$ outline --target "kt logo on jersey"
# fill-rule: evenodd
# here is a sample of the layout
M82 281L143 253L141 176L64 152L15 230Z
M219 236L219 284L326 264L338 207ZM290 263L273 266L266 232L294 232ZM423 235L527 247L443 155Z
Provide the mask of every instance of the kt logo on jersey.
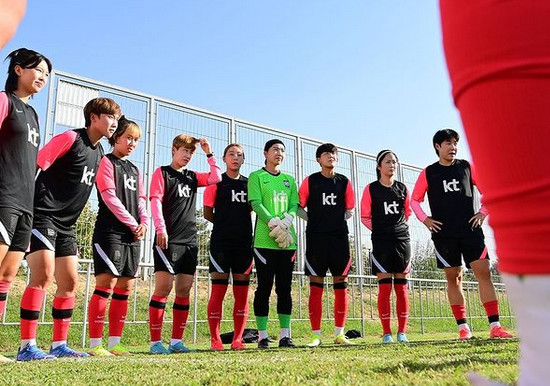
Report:
M448 182L445 180L443 180L443 184L444 190L445 193L450 192L456 192L460 191L459 187L459 181L458 181L455 179L452 180Z
M232 189L231 192L231 201L233 202L246 203L247 201L247 193L244 191L234 192L236 191Z

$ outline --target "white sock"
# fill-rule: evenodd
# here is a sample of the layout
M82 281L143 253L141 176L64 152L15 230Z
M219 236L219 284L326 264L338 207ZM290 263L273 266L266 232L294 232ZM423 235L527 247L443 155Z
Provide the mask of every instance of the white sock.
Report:
M491 322L490 324L490 328L492 329L496 327L501 327L501 325L499 321L495 321L497 322Z
M114 337L109 336L108 341L108 348L111 348L115 346L120 343L121 337Z
M313 330L313 334L320 337L321 335L321 330Z
M52 341L51 348L54 349L64 344L67 344L67 341L65 340L61 341L57 341L53 342Z
M467 323L463 323L459 325L458 326L459 331L464 329L470 331L470 329Z
M161 343L161 341L151 341L150 345L151 347L156 344L159 343Z
M266 330L260 330L258 331L259 335L259 341L264 339L269 337L268 336L268 335Z
M183 341L180 339L171 339L170 344L172 346L177 345L175 344L179 343Z
M27 340L21 340L21 349L26 348L24 347L28 344L31 346L37 346L36 339L29 339Z
M290 328L281 328L280 335L280 339L287 337L290 337Z
M344 327L335 327L335 336L342 335L344 332Z
M102 338L90 338L90 348L94 348L102 345Z

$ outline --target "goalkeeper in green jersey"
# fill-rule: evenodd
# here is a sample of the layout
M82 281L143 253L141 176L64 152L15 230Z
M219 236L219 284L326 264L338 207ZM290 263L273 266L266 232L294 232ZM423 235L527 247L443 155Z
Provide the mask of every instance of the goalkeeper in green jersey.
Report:
M280 334L279 347L295 347L290 336L290 321L292 306L291 287L296 248L296 233L293 225L299 201L295 179L291 176L279 170L285 157L285 147L282 141L273 138L264 145L265 167L250 174L248 182L248 199L256 215L254 238L254 257L257 276L257 286L254 299L254 311L259 332L258 343L258 348L264 349L269 347L267 328L269 309L269 300L274 279L277 298L277 310L281 330Z

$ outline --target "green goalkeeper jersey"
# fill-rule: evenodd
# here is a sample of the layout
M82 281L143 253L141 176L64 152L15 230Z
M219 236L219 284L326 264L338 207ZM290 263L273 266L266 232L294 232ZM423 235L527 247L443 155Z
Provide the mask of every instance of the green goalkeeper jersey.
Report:
M295 219L299 200L295 179L291 176L282 172L277 175L270 174L264 167L250 174L248 181L248 199L256 215L256 219L254 235L254 247L258 248L277 249L282 249L273 238L269 236L270 230L267 224L270 220L276 216L282 219L285 213L291 214ZM293 243L285 249L290 250L296 250L296 234L294 224L291 229L293 239Z

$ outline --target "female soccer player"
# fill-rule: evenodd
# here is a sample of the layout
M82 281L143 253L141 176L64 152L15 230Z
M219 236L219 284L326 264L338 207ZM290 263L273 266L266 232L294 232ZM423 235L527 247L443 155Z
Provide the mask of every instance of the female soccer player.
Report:
M84 106L85 128L67 131L56 136L39 151L37 163L40 169L36 182L34 201L34 216L30 252L26 257L31 272L30 281L21 298L21 346L16 359L23 361L59 357L79 357L88 355L72 349L67 345L68 331L75 301L75 293L78 281L77 262L77 247L74 226L90 195L103 150L100 140L104 137L110 137L115 131L121 108L113 100L106 98L94 98ZM57 288L53 302L53 340L49 356L36 346L36 334L39 314L45 295L45 291L55 277Z
M22 48L12 52L7 56L10 60L4 92L0 92L0 318L4 312L7 295L12 282L16 275L25 251L29 245L33 212L34 182L38 149L40 142L40 134L38 117L35 111L28 103L29 99L46 85L52 66L48 58L32 50ZM5 357L0 355L0 363L8 361Z
M254 256L257 275L257 287L254 300L254 311L259 332L258 348L264 349L269 347L269 338L267 332L267 328L269 309L269 300L274 279L277 295L277 310L281 330L280 334L279 347L295 347L290 335L290 322L292 306L291 290L292 276L295 258L296 242L296 234L293 225L298 205L298 196L296 184L293 177L279 170L285 157L285 147L282 141L277 139L273 139L266 142L264 147L265 167L250 174L248 184L248 199L256 215L256 219L254 239Z
M550 2L543 0L512 0L504 2L481 0L440 0L443 37L447 62L453 88L454 101L459 110L468 138L485 204L491 214L490 223L494 231L499 261L499 267L507 286L507 292L517 317L521 353L519 385L545 385L550 377L550 335L544 332L550 321L550 226L550 177L545 139L548 134L550 87L550 36L548 24L550 17Z
M411 213L409 193L405 185L395 180L398 164L398 158L392 150L382 150L376 157L377 166L376 171L378 179L365 187L361 202L361 219L363 224L372 231L372 237L373 250L371 254L372 272L376 273L379 287L378 300L378 311L383 330L383 343L394 343L390 323L391 307L390 300L393 281L396 298L396 308L398 320L397 342L408 342L406 331L409 309L407 282L407 275L410 270L410 261L411 255L410 238L407 221Z
M90 354L97 356L122 356L129 355L129 351L120 344L128 307L128 297L138 274L140 254L140 244L147 230L148 216L146 212L146 198L141 175L138 169L128 158L137 147L141 134L141 129L135 122L128 120L124 116L119 119L117 130L108 140L114 151L102 158L97 173L96 184L98 191L99 208L92 241L96 284L88 309L90 342ZM102 345L102 338L107 299L112 292L112 298L109 309L109 334L107 351Z
M197 188L218 183L221 179L221 171L211 150L209 142L204 138L198 139L184 135L179 135L174 138L172 145L172 161L170 165L157 168L152 177L150 193L151 209L156 231L156 243L153 248L155 271L155 290L150 301L149 314L151 341L150 353L155 354L184 353L192 351L182 343L182 339L189 312L189 296L196 269L198 255L196 217L196 204ZM176 295L173 307L173 320L172 337L168 349L162 345L161 337L164 314L167 298L175 284ZM200 173L186 169L196 150L198 143L206 155L211 172Z
M222 174L222 180L218 184L209 186L205 189L204 198L204 217L213 224L213 228L210 241L210 271L212 283L212 288L208 306L208 318L211 336L211 350L223 350L220 334L220 324L223 301L228 285L228 278L231 270L233 278L233 292L235 299L233 312L234 326L234 333L231 348L237 350L246 348L241 339L248 317L248 293L250 274L252 267L252 234L251 211L247 198L247 183L248 179L240 174L240 169L244 161L244 152L241 144L230 144L224 149L223 160L226 165L226 172Z

